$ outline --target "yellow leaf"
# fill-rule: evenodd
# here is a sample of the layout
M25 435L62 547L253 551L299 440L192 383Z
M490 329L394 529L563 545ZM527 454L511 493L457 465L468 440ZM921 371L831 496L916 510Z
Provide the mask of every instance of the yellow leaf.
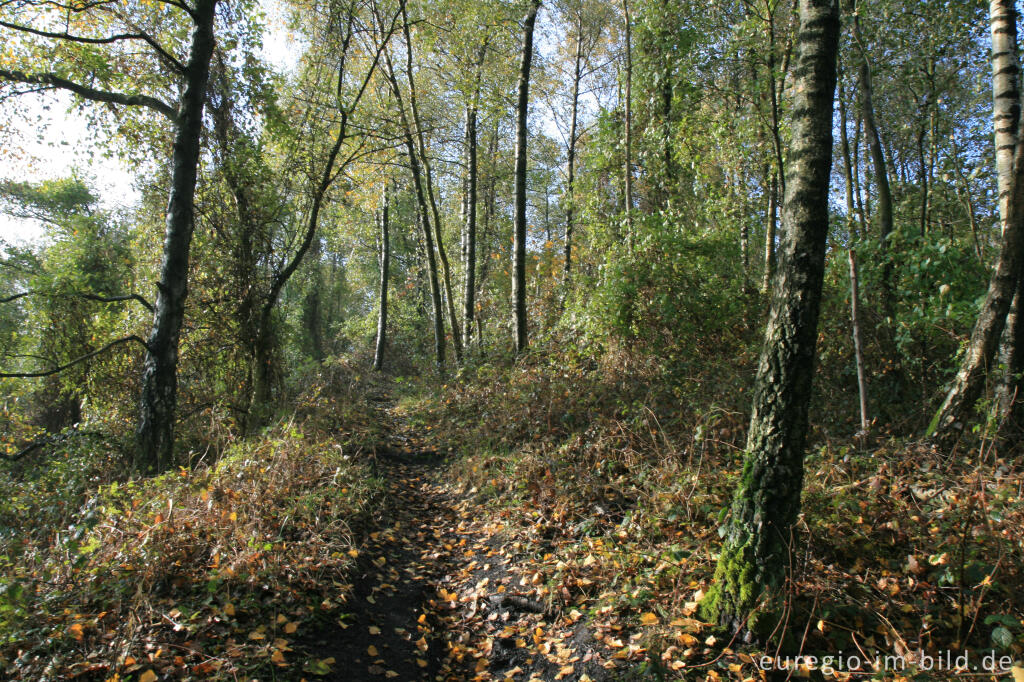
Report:
M375 646L371 645L367 648L367 652L369 656L375 657L379 656L378 650L377 650Z
M224 605L224 614L231 617L235 616L236 612L235 608L232 603L228 603Z
M417 657L416 662L419 667L424 668L428 667L428 663L427 661L423 659L418 658Z
M285 625L283 629L286 634L292 634L296 632L298 625L296 622L290 622Z
M1024 667L1020 666L1013 666L1011 669L1012 677L1013 675L1014 682L1024 682Z
M641 614L640 619L641 624L647 626L656 625L659 623L659 619L657 615L651 612Z
M69 632L76 640L81 641L83 638L83 627L80 623L75 623L69 627Z
M371 635L379 635L381 632L380 628L376 626L369 626L368 630Z
M139 678L138 677L138 682L155 682L158 678L157 674L154 671L150 669L141 674Z
M285 659L283 653L279 650L274 650L271 656L271 661L275 663L284 663Z

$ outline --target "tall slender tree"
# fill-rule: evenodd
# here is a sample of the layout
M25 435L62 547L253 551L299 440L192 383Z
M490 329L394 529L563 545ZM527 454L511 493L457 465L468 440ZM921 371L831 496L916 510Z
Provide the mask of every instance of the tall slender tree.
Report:
M793 525L799 511L802 487L804 450L816 352L817 329L828 227L828 200L832 155L832 120L839 32L838 0L800 0L792 122L779 269L775 277L772 302L758 371L742 481L735 494L712 589L701 605L702 615L733 630L755 635L759 631L757 611L763 599L773 597L783 585L789 559Z
M527 185L527 150L530 73L533 55L533 36L536 19L541 4L541 0L531 0L523 25L523 39L519 75L516 117L516 133L514 182L513 269L512 291L515 329L514 348L518 355L527 349L528 339L526 295Z
M146 107L169 118L173 132L170 166L170 185L166 213L165 234L151 331L146 341L135 449L135 467L143 472L158 472L171 464L176 413L178 347L184 318L190 250L194 225L194 200L200 154L206 92L215 41L214 28L217 0L196 0L193 6L172 2L161 3L175 14L182 13L191 27L191 39L186 62L181 61L152 34L138 27L130 18L127 22L128 31L114 35L91 35L37 28L14 21L3 21L4 27L22 34L92 50L100 46L146 45L180 85L177 103L173 106L156 96L97 88L95 72L81 74L81 80L66 76L66 67L38 73L0 67L0 80L28 84L45 89L65 89L84 99L113 105ZM87 4L75 10L78 26L88 26L91 19L100 28L108 25L110 17L102 16L103 5ZM15 2L3 7L9 12L24 12L26 22L38 16L34 2Z
M373 369L379 371L383 369L384 356L387 340L388 290L389 269L390 265L389 202L389 193L386 179L382 185L381 198L381 206L378 219L380 228L379 240L380 239L379 259L380 275L378 295L378 320Z
M950 447L959 439L984 388L986 378L991 367L1013 298L1017 292L1024 254L1024 146L1013 142L1013 154L1009 177L1005 173L1005 149L1019 124L1020 104L1017 95L1019 66L1014 67L1015 55L1008 36L1016 36L1016 12L1013 0L993 0L990 5L990 19L994 43L992 56L993 66L994 119L997 149L1005 147L997 156L997 169L999 173L1002 244L998 261L990 279L989 286L959 370L941 406L929 426L927 434L943 447ZM1003 184L1007 186L1008 197L1003 198ZM1001 156L1004 165L998 166ZM1017 125L1012 124L1016 115Z

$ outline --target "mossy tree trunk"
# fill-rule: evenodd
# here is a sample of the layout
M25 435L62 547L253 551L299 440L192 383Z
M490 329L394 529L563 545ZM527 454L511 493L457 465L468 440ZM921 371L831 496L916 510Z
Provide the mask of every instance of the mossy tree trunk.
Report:
M792 128L783 216L783 236L779 251L779 268L773 282L773 298L759 367L742 481L735 495L712 590L702 603L701 615L735 631L758 632L756 613L764 598L776 595L785 580L791 546L791 530L799 510L803 476L803 461L814 365L828 223L828 195L832 155L832 120L840 17L836 0L800 0Z

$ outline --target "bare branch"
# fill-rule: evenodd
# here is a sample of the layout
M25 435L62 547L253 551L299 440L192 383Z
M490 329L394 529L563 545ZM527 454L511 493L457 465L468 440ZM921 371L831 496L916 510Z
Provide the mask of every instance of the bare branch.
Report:
M45 85L70 91L85 99L129 106L143 106L162 114L172 121L177 122L177 114L171 106L158 98L139 94L127 94L97 89L68 80L52 73L27 73L20 71L0 68L0 80L31 84Z
M143 32L117 34L98 38L74 35L66 32L52 32L33 28L29 26L0 21L0 26L13 30L51 39L62 40L84 44L99 45L108 44L128 40L141 40L147 44L164 60L180 73L185 73L185 66L158 43L154 38Z
M27 291L14 294L5 298L0 298L0 304L11 302L20 298L31 295L40 295L61 298L82 298L88 300L107 303L135 300L152 313L154 310L153 305L140 295L135 293L119 295L107 296L85 292L63 293L54 293L34 291Z

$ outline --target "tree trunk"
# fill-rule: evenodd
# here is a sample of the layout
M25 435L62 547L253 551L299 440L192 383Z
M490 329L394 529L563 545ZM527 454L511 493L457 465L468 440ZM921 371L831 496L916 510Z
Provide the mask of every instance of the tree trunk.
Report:
M184 317L190 249L194 226L194 197L197 180L205 99L215 39L213 30L216 0L196 0L192 14L195 23L184 85L177 114L172 152L171 187L168 201L165 236L152 331L148 340L141 381L140 414L136 433L135 466L141 473L159 473L172 464L177 393L177 367L179 340Z
M890 247L889 242L894 228L893 217L893 203L885 157L875 119L873 107L873 94L870 71L867 55L859 36L859 18L855 15L854 20L855 41L860 45L861 64L860 69L860 83L862 99L862 112L865 128L865 134L871 156L878 196L877 214L879 226L878 238L882 254L886 254ZM881 288L883 313L890 322L894 318L895 306L892 279L893 266L888 257L882 268Z
M533 50L533 36L536 17L541 4L540 0L532 0L524 21L522 50L519 74L516 125L516 139L514 169L513 272L512 292L514 307L515 339L514 350L517 355L525 352L528 342L526 291L526 277L527 257L526 250L527 228L527 126L530 78Z
M702 618L755 637L775 625L756 613L763 597L772 597L782 587L790 557L792 526L799 513L805 442L815 360L815 350L828 228L828 200L832 150L832 119L839 27L838 7L834 0L800 0L791 143L783 216L783 239L780 249L780 267L774 281L773 298L758 372L742 482L736 492L712 591L701 604Z
M320 270L321 262L321 240L317 237L310 246L309 254L314 268L312 284L303 302L303 321L308 339L310 356L318 363L322 363L325 356L323 337L323 322L321 292L323 278Z
M431 231L428 204L413 131L404 106L401 93L389 53L385 51L384 55L387 77L396 101L404 136L405 145L416 194L419 220L423 242L423 250L426 258L430 295L433 313L433 326L435 345L435 362L438 369L443 369L445 362L444 318L433 238Z
M632 99L631 95L632 67L631 18L628 0L622 0L624 13L625 45L624 102L624 137L625 157L623 169L624 181L626 230L627 246L632 249L634 236L632 215L633 205L632 162Z
M1020 105L1020 69L1017 39L1017 17L1013 0L993 0L990 4L992 45L995 143L1001 227L1005 234L1007 209L1012 190L1012 164L1019 133ZM1006 369L998 390L999 411L1003 419L1003 435L1020 437L1024 430L1024 339L1024 315L1020 309L1024 300L1024 277L1020 277L1008 317L1002 340L1001 356Z
M1019 314L1007 323L1007 316L1015 296L1019 295L1024 243L1024 162L1021 152L1022 146L1016 143L1020 110L1019 99L1019 67L1016 57L1016 14L1012 0L993 0L990 5L990 18L993 41L993 72L994 120L1000 200L1002 242L999 259L990 280L988 291L977 320L963 361L953 384L942 405L929 426L928 433L942 447L951 447L959 438L984 387L986 376L994 358L999 339L1005 327L1009 326L1009 365L1014 365L1013 352L1020 352L1016 342L1021 336ZM1005 171L1006 149L1012 149L1012 163L1009 176Z
M993 79L993 115L998 193L1000 214L1003 218L1001 227L1005 231L1008 206L1013 189L1013 160L1017 141L1021 108L1020 97L1020 69L1017 40L1017 18L1014 0L990 0Z
M380 252L379 257L380 271L378 321L373 369L377 371L382 370L386 343L387 315L388 311L388 282L390 259L389 219L389 199L387 181L385 181L382 190L380 222Z
M466 209L465 222L465 236L464 267L465 279L463 297L463 308L464 338L466 349L470 346L474 331L476 280L476 232L477 228L478 190L478 133L477 128L478 106L477 102L480 86L480 72L478 68L477 86L473 104L467 109L466 122L466 136L468 172L465 202Z
M441 220L433 184L431 167L427 153L423 128L418 106L414 75L411 35L405 2L401 6L403 24L403 32L406 43L406 70L410 91L410 107L415 127L415 134L422 173L426 183L426 192L431 213L438 257L441 263L441 269L456 362L461 362L463 348L459 323L457 317L455 300L451 283L451 270L444 246Z
M777 173L775 168L769 164L767 171L770 175L768 194L768 205L766 221L764 252L764 272L762 284L762 292L766 294L770 292L772 280L775 272L776 258L775 244L776 240L778 193Z
M575 165L578 119L579 92L582 75L582 56L583 22L582 13L578 16L571 104L570 130L568 139L567 152L566 212L566 226L564 244L563 287L567 296L572 258L572 241L574 228L575 210Z
M853 191L853 175L851 155L847 129L847 114L844 97L840 88L839 106L840 114L841 146L843 158L848 235L848 256L851 304L850 312L851 318L851 331L854 348L855 367L857 376L860 418L860 435L867 436L870 421L868 414L867 387L859 320L859 282L856 255L856 242L860 240L856 230L855 206Z

